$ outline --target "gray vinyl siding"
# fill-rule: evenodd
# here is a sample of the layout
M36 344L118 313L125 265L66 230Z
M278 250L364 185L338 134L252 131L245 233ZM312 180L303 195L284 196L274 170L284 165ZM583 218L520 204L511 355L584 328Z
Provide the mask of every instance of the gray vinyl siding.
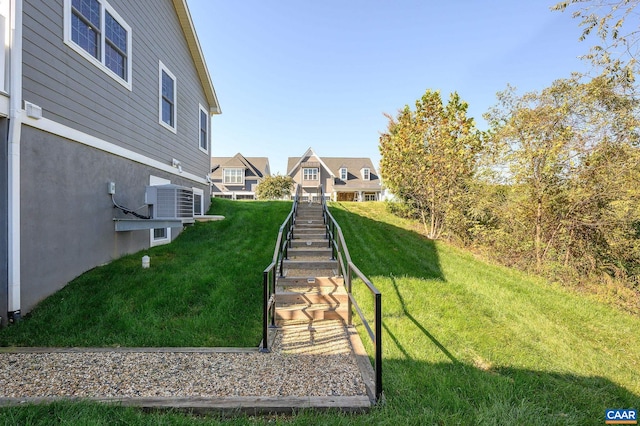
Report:
M185 171L204 177L209 170L209 155L199 150L199 104L209 108L172 2L168 0L108 0L110 4L132 29L132 50L128 57L132 61L131 92L95 65L64 44L64 14L63 1L27 0L24 5L23 98L42 107L44 117L168 164L175 158L180 160ZM158 124L158 84L159 60L177 77L177 135Z

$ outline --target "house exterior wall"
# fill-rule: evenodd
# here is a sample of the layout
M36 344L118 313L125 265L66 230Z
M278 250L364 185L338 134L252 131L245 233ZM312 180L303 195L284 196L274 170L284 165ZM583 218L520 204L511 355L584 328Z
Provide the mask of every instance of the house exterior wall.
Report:
M333 183L334 179L329 172L325 169L317 158L312 156L313 157L306 157L302 160L300 165L292 176L294 181L302 186L302 197L314 196L318 195L319 186L322 185L325 194L330 194L333 188ZM319 171L318 176L318 180L304 180L303 169L312 167L318 168Z
M379 179L369 158L359 157L319 157L309 148L305 154L298 159L294 157L288 157L288 174L293 178L295 182L302 185L302 199L316 199L318 192L318 185L322 184L325 198L333 200L346 201L376 201L380 199L381 188ZM313 182L305 181L303 170L308 167L317 167L319 171L319 180ZM364 180L363 169L369 169L368 179ZM341 170L346 170L346 179L341 179L342 175Z
M20 261L20 310L23 315L31 310L40 300L58 290L83 272L121 256L148 248L150 244L150 230L116 232L113 218L126 216L114 208L106 185L110 180L116 183L115 200L121 205L134 209L144 205L144 193L151 176L167 179L175 184L204 190L204 212L210 207L210 191L205 179L210 166L210 153L199 149L199 127L200 105L208 112L210 108L171 0L108 1L110 5L132 29L132 89L128 89L64 43L64 1L25 0L23 18L23 100L42 107L42 119L24 117L20 141ZM175 75L177 82L177 128L175 133L159 124L159 67L160 61ZM7 176L7 159L3 158L0 180L3 184L2 197L6 200ZM7 278L1 278L0 306L7 307ZM180 160L183 172L171 167L172 158ZM6 268L7 249L6 243L0 251ZM179 228L172 228L172 238L179 234ZM1 211L3 221L7 220L7 212Z
M173 157L180 160L185 171L202 170L203 179L209 167L210 154L199 150L199 103L208 108L207 101L194 66L184 66L193 63L172 2L167 0L108 0L111 6L131 28L132 38L132 90L128 89L64 43L64 14L63 1L29 0L24 5L23 99L42 107L44 117L94 136L161 162L170 163ZM159 124L159 65L160 61L175 75L177 88L177 135Z
M244 157L239 153L232 157L213 157L211 161L213 170L210 176L212 183L211 188L213 197L227 198L232 199L256 199L255 193L257 186L263 178L270 175L270 169L267 157ZM243 169L243 184L224 184L224 173L225 169Z
M109 181L116 182L115 200L120 205L134 209L143 206L145 189L151 175L165 178L176 184L191 187L193 182L123 158L24 125L22 131L21 206L23 214L21 223L22 249L21 263L22 279L21 294L22 312L28 312L41 300L87 270L127 254L136 252L149 247L149 231L115 232L114 217L131 218L114 208L106 186ZM179 228L173 228L172 233L178 234ZM146 207L138 212L145 215Z

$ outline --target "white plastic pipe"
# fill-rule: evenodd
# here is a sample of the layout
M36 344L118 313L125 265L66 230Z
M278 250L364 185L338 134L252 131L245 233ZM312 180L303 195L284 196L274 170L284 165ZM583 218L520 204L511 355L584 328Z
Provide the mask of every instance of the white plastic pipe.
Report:
M8 312L20 312L21 301L20 297L21 285L20 256L21 247L20 242L21 211L20 206L20 144L22 120L21 96L22 92L22 21L23 5L22 0L12 0L11 5L10 76L10 103L8 138L8 268Z

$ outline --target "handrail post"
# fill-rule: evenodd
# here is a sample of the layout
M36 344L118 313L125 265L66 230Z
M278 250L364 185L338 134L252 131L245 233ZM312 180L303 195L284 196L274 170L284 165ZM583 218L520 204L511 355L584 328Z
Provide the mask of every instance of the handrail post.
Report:
M270 311L270 323L271 327L276 327L275 323L275 319L276 299L274 295L274 303L271 310ZM273 293L275 296L276 292L276 275L275 268L271 268L270 272L271 276L271 281L273 288Z
M353 295L352 294L352 272L351 265L347 265L347 292L349 296ZM349 297L348 298L347 315L348 325L351 326L353 325L352 316L352 304L351 297Z
M381 294L379 292L375 294L375 336L376 340L375 345L375 371L376 379L375 383L376 391L376 400L379 401L382 394L382 317Z
M263 274L263 329L262 338L263 344L260 352L270 352L268 345L268 329L267 325L268 321L268 314L269 292L269 278L267 270Z

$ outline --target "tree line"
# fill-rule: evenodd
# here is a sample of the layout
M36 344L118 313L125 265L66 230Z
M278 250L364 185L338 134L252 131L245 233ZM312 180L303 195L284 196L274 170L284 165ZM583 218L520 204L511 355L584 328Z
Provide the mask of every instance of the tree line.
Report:
M597 293L617 293L609 298L619 298L623 293L623 304L632 311L640 312L640 100L636 92L634 59L626 61L602 54L602 47L589 57L601 71L597 76L576 75L557 81L541 91L519 94L511 86L497 95L497 104L484 114L489 130L479 131L467 113L468 105L454 92L445 103L439 92L428 90L412 107L406 106L395 115L387 115L388 125L378 141L381 155L380 171L384 184L397 198L390 208L420 220L429 239L448 238L508 265L547 275L562 283L589 288ZM605 28L614 15L609 14L594 24ZM589 3L576 0L555 6L561 10L573 3ZM574 15L583 19L594 16L582 10ZM611 31L598 33L602 39L613 38ZM624 40L629 45L633 33ZM624 38L618 34L614 41Z

